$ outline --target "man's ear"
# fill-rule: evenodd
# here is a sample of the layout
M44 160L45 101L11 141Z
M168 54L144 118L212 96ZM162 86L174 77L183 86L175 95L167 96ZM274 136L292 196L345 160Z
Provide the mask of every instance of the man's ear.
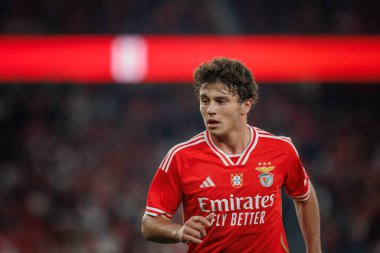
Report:
M241 104L241 114L243 115L247 115L249 112L253 104L253 100L251 98L244 100Z

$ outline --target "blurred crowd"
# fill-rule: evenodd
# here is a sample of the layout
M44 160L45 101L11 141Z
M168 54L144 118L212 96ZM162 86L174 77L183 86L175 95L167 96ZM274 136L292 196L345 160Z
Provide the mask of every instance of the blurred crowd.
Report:
M183 245L160 245L143 241L140 232L140 225L149 185L161 160L172 145L186 140L204 129L198 109L198 103L190 85L169 86L161 85L131 86L127 87L114 85L94 86L50 85L1 85L0 93L0 253L112 253L157 252L174 253L183 252ZM308 85L261 85L261 99L250 115L250 123L278 135L291 136L314 183L319 197L321 207L323 248L325 253L358 253L363 252L380 253L380 144L376 139L379 121L376 109L378 86ZM290 247L293 252L302 252L303 245L291 201L285 198L284 216Z
M68 0L64 1L54 0L1 0L0 5L0 33L26 33L30 34L41 33L47 34L56 33L143 33L147 34L196 33L225 34L246 33L337 33L341 34L350 33L378 33L380 29L378 15L380 7L380 2L375 0L294 0L290 1L242 0L135 0Z
M107 87L33 86L29 87L21 86L1 86L0 98L1 124L0 203L0 253L68 252L97 252L101 253L132 252L147 252L144 246L135 245L142 241L139 232L140 220L144 210L148 186L159 160L172 142L171 138L175 135L179 137L193 133L188 129L194 126L192 114L188 104L183 101L178 89L155 87L127 87ZM171 125L166 122L176 123Z

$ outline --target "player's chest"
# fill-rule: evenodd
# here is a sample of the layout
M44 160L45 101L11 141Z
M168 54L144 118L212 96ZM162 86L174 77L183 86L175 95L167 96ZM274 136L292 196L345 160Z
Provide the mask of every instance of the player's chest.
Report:
M224 198L232 195L237 196L267 195L273 193L277 194L284 180L285 172L284 164L281 158L275 156L271 157L265 156L250 158L244 165L230 166L225 166L216 159L195 159L187 169L183 171L181 176L183 189L186 197L191 198L201 196L216 198Z

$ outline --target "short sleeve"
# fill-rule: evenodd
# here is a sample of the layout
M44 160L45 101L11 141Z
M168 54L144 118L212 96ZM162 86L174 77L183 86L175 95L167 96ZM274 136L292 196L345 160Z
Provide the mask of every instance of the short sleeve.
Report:
M148 193L146 209L145 214L153 216L161 215L169 219L171 219L175 213L181 203L183 194L179 179L178 172L176 156L170 158L170 162L167 162L168 156L166 156L158 169L152 182Z
M309 177L303 166L301 161L295 148L291 143L288 153L287 172L285 177L284 184L285 190L288 195L295 200L300 201L305 201L309 198L310 194L310 182Z

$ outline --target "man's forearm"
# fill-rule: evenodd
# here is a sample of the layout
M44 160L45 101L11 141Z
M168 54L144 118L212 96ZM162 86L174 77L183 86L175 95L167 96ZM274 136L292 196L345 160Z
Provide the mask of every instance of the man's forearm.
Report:
M156 217L152 217L144 214L142 221L142 227L141 232L145 239L151 241L161 243L175 243L180 242L180 238L178 233L182 226L178 224L170 222L170 221L160 216Z
M165 243L177 243L175 242L194 243L199 244L203 242L202 239L207 235L206 228L211 227L214 217L215 213L211 213L205 217L201 216L193 216L186 221L184 225L175 224L164 218L160 216L153 217L146 215L143 216L142 225L142 233L145 239L156 242Z
M305 242L308 253L321 253L320 224L320 219L318 202L315 191L311 184L310 195L308 200L304 202L300 202L294 201L296 209L298 219L301 229Z

